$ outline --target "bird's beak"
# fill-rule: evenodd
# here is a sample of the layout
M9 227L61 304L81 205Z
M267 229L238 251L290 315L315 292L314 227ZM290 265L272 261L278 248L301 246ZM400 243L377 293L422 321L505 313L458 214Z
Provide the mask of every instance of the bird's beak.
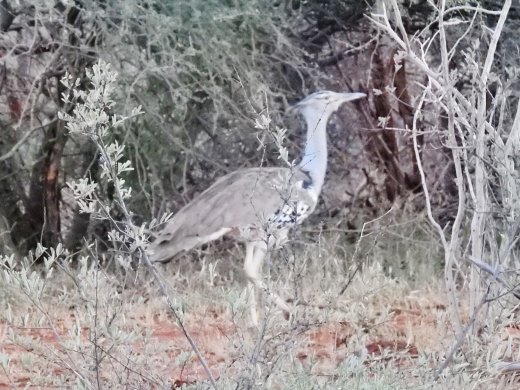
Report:
M364 98L367 96L365 93L356 92L354 93L340 93L342 102L346 102L355 100L359 99Z

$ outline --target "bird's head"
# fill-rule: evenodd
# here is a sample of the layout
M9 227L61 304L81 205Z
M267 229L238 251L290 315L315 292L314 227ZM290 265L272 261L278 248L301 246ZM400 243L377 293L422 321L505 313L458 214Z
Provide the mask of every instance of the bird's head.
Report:
M309 95L302 100L291 107L292 109L296 109L305 115L307 111L310 112L330 115L339 109L339 108L343 103L366 97L366 94L362 93L341 93L330 91L319 91Z

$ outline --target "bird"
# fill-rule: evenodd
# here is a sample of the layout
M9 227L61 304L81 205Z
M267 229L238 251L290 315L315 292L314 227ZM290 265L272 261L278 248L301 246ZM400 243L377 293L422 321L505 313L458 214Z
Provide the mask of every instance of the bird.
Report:
M149 248L151 262L167 262L182 253L226 235L245 243L244 271L248 282L247 288L252 324L257 326L259 322L256 297L256 291L264 291L275 304L288 314L292 310L282 298L269 290L262 277L262 266L268 250L281 246L287 241L289 230L300 224L315 210L324 182L327 165L327 125L330 118L344 103L366 97L364 93L356 92L352 93L327 91L319 91L309 95L289 108L301 114L306 124L306 139L299 163L286 167L256 167L239 169L220 178L212 185L178 211L156 234Z

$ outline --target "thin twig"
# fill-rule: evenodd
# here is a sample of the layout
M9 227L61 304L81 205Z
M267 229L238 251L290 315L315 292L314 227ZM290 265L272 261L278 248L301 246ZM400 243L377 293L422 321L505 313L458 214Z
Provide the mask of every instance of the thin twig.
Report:
M452 361L455 354L461 347L468 332L473 326L478 314L481 309L488 301L487 297L489 292L489 286L488 289L477 306L470 320L463 329L461 333L457 337L457 341L450 350L447 355L445 360L436 370L434 375L434 379L437 380L441 374L448 366Z
M52 126L57 120L53 120L44 125L35 127L32 129L27 131L23 136L8 152L1 156L0 157L0 162L4 161L12 157L17 150L21 147L34 132L38 130L48 126Z
M165 282L159 274L143 248L139 248L140 259L143 260L145 265L150 271L159 286L161 293L165 296L168 306L172 312L178 325L181 329L184 335L188 341L192 349L197 357L213 387L213 388L217 389L216 382L205 360L192 337L186 328L171 299ZM117 200L125 219L125 223L134 230L136 228L132 221L131 215L127 207L120 189L118 185L114 185ZM109 156L102 140L92 138L97 143L98 147L108 162ZM109 164L114 183L117 183L117 174L114 170L113 164Z
M456 289L453 271L455 260L455 251L459 249L459 235L465 208L466 197L464 187L464 176L462 168L461 155L461 151L455 148L451 150L455 169L458 200L457 213L453 224L450 241L447 249L445 265L445 275L449 304L452 313L456 334L461 334L461 322L457 308ZM449 58L444 20L445 0L442 0L438 18L439 22L439 34L441 57L441 63L444 86L446 90L448 121L448 137L450 146L454 146L458 145L455 132L455 117L454 108L456 105L454 98L454 89L450 81Z
M479 90L477 103L476 122L477 126L475 144L475 151L477 158L475 162L474 185L476 199L475 206L475 211L473 214L471 224L471 249L472 255L478 258L482 257L485 245L484 240L485 218L484 212L488 206L488 198L487 193L488 181L486 178L486 172L483 160L485 158L487 137L486 136L486 121L488 85L487 85L495 55L497 45L506 20L511 4L511 0L506 0L491 39L480 78ZM474 308L479 290L479 274L472 267L470 281L470 308Z
M354 262L356 256L359 251L361 241L363 237L365 237L364 233L366 226L379 220L383 218L391 212L394 208L390 208L390 209L380 216L373 219L364 223L360 233L359 239L357 240L354 252L351 258L351 262ZM358 265L354 271L350 276L345 285L340 289L339 295L343 294L351 283L353 279L357 273L361 268L361 264L359 262Z

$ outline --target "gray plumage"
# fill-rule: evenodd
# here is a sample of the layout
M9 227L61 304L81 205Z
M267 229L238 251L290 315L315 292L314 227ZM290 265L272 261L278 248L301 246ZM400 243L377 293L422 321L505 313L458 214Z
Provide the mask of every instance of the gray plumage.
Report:
M273 168L254 168L237 170L221 178L178 212L159 234L153 244L152 261L167 261L182 251L187 251L195 247L228 234L245 241L266 241L269 229L279 245L285 232L278 232L292 227L301 221L314 210L316 203L302 186L308 176L298 168L271 167ZM294 212L295 221L291 221L291 216ZM284 216L289 217L286 222Z

